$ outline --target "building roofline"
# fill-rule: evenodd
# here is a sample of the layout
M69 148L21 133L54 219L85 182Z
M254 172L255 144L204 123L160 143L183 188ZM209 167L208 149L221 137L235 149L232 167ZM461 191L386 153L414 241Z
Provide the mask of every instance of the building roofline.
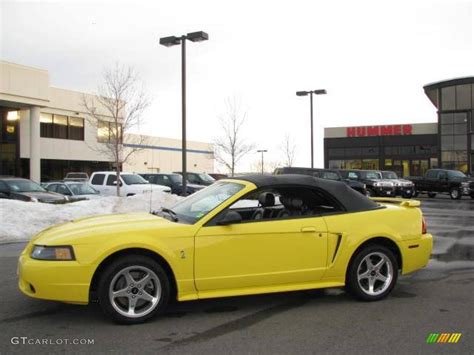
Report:
M474 76L469 76L467 77L455 78L436 82L430 83L424 86L423 88L425 92L428 91L441 88L457 85L468 84L474 84Z

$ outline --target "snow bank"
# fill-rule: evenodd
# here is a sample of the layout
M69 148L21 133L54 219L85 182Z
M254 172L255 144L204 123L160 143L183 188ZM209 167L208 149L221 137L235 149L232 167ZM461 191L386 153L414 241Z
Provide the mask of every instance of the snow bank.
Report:
M52 225L69 221L83 217L105 214L149 211L151 199L151 210L156 210L162 207L171 207L179 201L182 197L160 192L155 192L150 200L150 194L137 195L130 197L106 197L90 200L58 205L18 201L14 200L0 199L0 243L19 241L27 241L34 235L40 231Z

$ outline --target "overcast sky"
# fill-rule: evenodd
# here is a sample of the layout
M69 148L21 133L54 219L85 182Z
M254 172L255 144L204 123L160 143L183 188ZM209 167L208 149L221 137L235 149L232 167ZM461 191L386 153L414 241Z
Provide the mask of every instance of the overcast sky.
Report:
M323 127L399 123L432 122L436 120L435 110L421 88L434 81L474 75L473 24L473 3L465 0L355 1L276 1L252 0L224 1L210 0L188 1L89 1L31 2L1 0L0 58L4 60L49 70L51 85L81 91L94 91L100 81L103 68L118 62L133 66L139 71L154 102L146 114L148 121L145 133L179 139L181 133L180 86L180 51L178 47L166 48L158 44L159 37L203 30L209 34L209 41L187 45L188 79L188 139L211 142L219 132L218 115L224 111L225 97L238 96L249 113L245 132L247 139L261 149L268 149L267 160L278 160L281 154L278 148L287 132L297 141L297 165L306 166L310 165L309 97L296 97L295 91L325 88L329 95L315 97L315 157L317 166L323 166L322 143ZM260 156L253 152L237 170L246 171Z

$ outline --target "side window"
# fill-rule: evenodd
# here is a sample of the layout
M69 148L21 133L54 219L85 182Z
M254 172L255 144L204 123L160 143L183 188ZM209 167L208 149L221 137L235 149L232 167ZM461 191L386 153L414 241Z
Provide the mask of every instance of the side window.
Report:
M358 178L358 174L355 172L348 172L347 178L348 177L350 179L357 180Z
M105 176L104 174L95 174L91 181L91 184L94 185L103 185L104 180Z
M286 187L257 190L243 197L228 208L238 212L241 216L243 222L260 221L258 220L266 221L276 219L299 218L325 215L344 211L336 200L322 191L316 189L297 186L298 187Z
M2 181L0 181L0 192L8 193L9 191L9 190L6 184Z
M116 182L116 175L114 174L110 174L112 175L108 175L106 183L107 186L117 186L113 183Z
M444 171L440 171L438 175L438 179L441 180L445 180L447 177L448 176L446 172Z
M195 174L189 174L188 172L187 176L187 180L191 183L199 183L199 178L198 180Z
M64 195L71 195L71 194L68 188L66 187L68 186L62 185L57 185L57 192Z
M432 178L430 179L436 178L437 174L437 171L435 170L431 170L427 172L426 177L428 178Z
M58 184L51 184L53 185L49 185L46 189L49 191L53 192L57 192Z

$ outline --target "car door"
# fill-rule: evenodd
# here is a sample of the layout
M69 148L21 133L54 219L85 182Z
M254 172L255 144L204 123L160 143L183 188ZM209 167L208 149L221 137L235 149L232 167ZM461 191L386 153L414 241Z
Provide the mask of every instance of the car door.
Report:
M321 279L327 267L327 228L323 217L303 217L299 216L285 219L253 221L224 226L216 225L203 226L195 236L195 283L199 292L213 291L221 289L230 289L264 287L315 282Z
M106 191L104 185L105 181L105 177L106 175L102 173L95 173L92 177L90 183L91 187L92 186L102 194L106 195Z
M433 191L442 192L448 192L449 190L449 184L448 175L446 171L440 171L438 175L437 189Z

